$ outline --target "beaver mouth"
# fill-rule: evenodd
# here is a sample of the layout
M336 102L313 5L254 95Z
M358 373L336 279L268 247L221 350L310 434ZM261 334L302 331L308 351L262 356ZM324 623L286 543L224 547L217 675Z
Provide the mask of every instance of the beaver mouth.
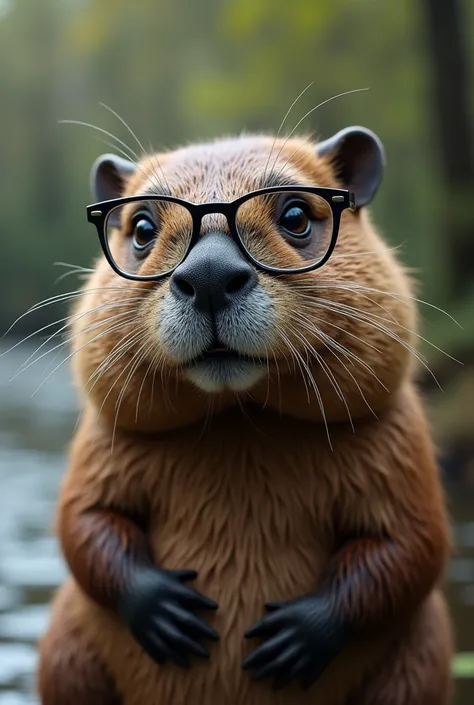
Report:
M221 363L236 363L243 362L257 364L267 364L268 361L266 357L246 355L224 345L220 344L215 344L204 351L197 357L188 363L188 366L193 366L200 363L210 362Z

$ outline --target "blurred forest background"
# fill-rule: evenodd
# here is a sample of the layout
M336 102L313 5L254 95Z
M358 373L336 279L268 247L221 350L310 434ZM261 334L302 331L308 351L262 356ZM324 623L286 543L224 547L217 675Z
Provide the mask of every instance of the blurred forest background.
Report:
M0 0L0 162L1 166L0 219L2 234L0 328L2 332L33 303L76 287L73 276L54 284L64 270L52 264L60 261L88 267L99 250L95 229L86 223L85 206L90 202L89 169L100 152L113 151L112 140L97 130L58 122L67 118L94 124L138 149L122 123L99 104L106 103L128 123L145 145L164 150L186 142L243 131L275 132L292 100L313 81L292 111L283 131L286 135L307 111L336 94L362 88L370 89L332 100L308 116L298 129L324 139L348 124L362 124L374 130L385 144L388 163L385 178L373 206L374 219L420 281L419 297L453 316L460 325L430 306L421 306L423 334L435 347L422 343L422 349L444 390L442 394L427 373L421 376L457 521L462 522L466 546L474 543L474 74L474 2L467 0L132 0ZM10 333L22 337L66 314L59 306L48 306L22 318ZM467 569L474 604L474 562ZM460 645L473 651L472 632ZM462 365L438 351L437 347L461 361Z

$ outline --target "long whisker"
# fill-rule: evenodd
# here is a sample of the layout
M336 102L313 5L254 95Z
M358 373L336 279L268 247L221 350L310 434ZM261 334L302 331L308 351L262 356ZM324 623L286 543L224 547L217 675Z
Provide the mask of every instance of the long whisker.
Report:
M94 130L101 134L105 135L115 141L112 146L115 150L119 151L139 169L143 173L153 186L159 189L164 187L163 186L158 179L156 184L151 178L139 165L140 157L135 150L134 150L122 140L108 131L95 125L83 121L73 120L60 120L59 124L67 124L83 126Z
M100 104L103 108L107 110L119 120L123 126L127 129L130 134L135 140L142 151L143 155L147 153L143 145L129 125L118 113L104 103L101 102ZM161 165L160 161L156 158L160 172L163 178L165 184L170 191L169 185L164 172ZM159 179L155 171L155 176Z
M144 374L142 382L140 386L136 404L135 423L138 423L139 411L139 406L141 397L144 387L147 378L153 367L156 365L157 352L152 358Z
M142 335L141 331L137 331L130 339L130 336L124 340L119 340L109 352L105 358L95 369L90 375L85 386L87 387L92 380L95 380L92 385L89 391L90 392L99 381L103 375L111 365L116 365L126 353L131 340L135 341Z
M145 359L146 355L139 355L146 348L150 349L150 342L145 340L142 344L134 354L134 358L136 362L131 368L116 402L115 406L117 414L116 419L126 390L130 382L133 375L143 359Z
M111 444L111 452L113 452L114 443L120 409L125 396L126 391L135 373L146 358L147 354L150 350L151 347L150 342L145 340L145 341L137 350L131 359L135 361L131 367L124 384L121 390L115 406L116 412L113 426Z
M338 361L342 365L353 381L371 413L377 418L377 415L367 400L360 385L347 366L335 352L337 350L354 366L353 359L366 369L387 392L389 391L385 385L381 381L370 366L353 353L336 341L330 336L323 332L320 328L309 326L306 319L303 315L298 315L299 323L309 332L317 337L325 347ZM361 338L361 342L365 342Z
M53 266L58 266L67 268L80 269L80 270L85 272L92 273L95 271L93 268L88 268L72 263L68 263L60 261L55 261L57 262L53 262Z
M79 423L82 412L84 410L86 402L90 397L95 385L100 379L101 375L98 375L95 381L89 389L87 388L97 371L97 369L92 373L86 381L84 385L84 390L87 390L83 404L83 408L77 420L74 432L76 431ZM129 318L126 318L118 324L107 328L103 333L104 336L119 332L123 328L127 328L133 319ZM104 364L104 373L108 363L113 364L113 357L112 353L118 348L122 348L124 345L123 340L119 340L115 345L113 349L108 353L106 357L99 366L100 367ZM134 309L128 312L132 315L134 314ZM125 343L128 343L129 339L126 339ZM83 332L88 332L87 329Z
M102 375L99 375L88 391L84 400L83 405L81 412L78 417L75 427L74 432L76 432L83 412L87 401L90 397L94 387L99 380ZM95 374L91 374L83 387L87 390L87 386ZM110 358L112 353L109 353L106 357L102 364L103 364L109 360L111 365L113 362ZM121 323L121 327L126 327L130 321L126 320ZM122 347L123 341L119 341L114 347L113 350L115 350L118 346ZM108 334L112 332L111 330L107 330L104 334ZM99 420L100 410L98 415L97 420ZM127 345L129 342L129 338L126 341ZM120 331L120 326L116 328ZM126 349L125 351L123 354L126 354Z
M399 321L395 318L394 314L378 302L365 294L359 292L360 297L368 301L374 305L378 308L384 311L392 320L394 322L399 325ZM298 291L298 295L302 298L306 300L313 301L317 300L318 297L311 296L307 294L302 294Z
M280 336L285 343L289 351L294 364L294 369L296 373L296 365L298 365L299 370L301 374L303 382L305 387L308 404L310 403L311 399L309 388L307 384L303 369L302 369L299 358L296 355L296 350L287 336L280 327L278 330Z
M394 340L415 357L420 363L429 373L439 388L443 390L439 382L427 363L425 358L412 347L389 328L373 320L374 316L370 318L356 309L354 313L338 306L335 306L331 301L331 305L325 304L324 307L326 310L338 313L354 320L357 320L378 330Z
M66 316L44 326L30 334L29 334L16 343L10 348L1 354L0 356L10 352L28 340L36 336L43 331L66 321L66 324L49 336L43 345L45 344L58 335L70 325L87 316L105 309L109 309L114 308L138 301L141 301L141 297L130 297L126 299L116 300L102 303L84 312L80 312Z
M127 364L122 366L119 374L113 382L104 398L97 414L97 421L99 421L102 411L107 401L115 386L119 380L133 362L135 355L133 355L131 359ZM141 330L129 336L126 340L122 342L121 354L118 359L127 353L143 336L143 332Z
M446 311L431 303L410 295L397 292L396 293L382 290L373 287L369 287L358 283L350 283L346 282L342 283L336 281L326 284L304 285L296 285L296 288L302 289L306 288L311 289L338 289L352 291L365 291L390 296L401 303L407 304L402 299L407 299L419 304L429 307L443 314L455 323L458 327L463 328L461 324L450 314Z
M285 339L286 344L306 370L310 383L315 393L322 416L325 427L328 440L331 450L333 450L327 419L321 394L312 374L309 365L304 360L299 352L286 335L285 336L280 329L280 335Z
M128 145L122 140L116 136L112 133L100 127L84 121L75 120L67 119L59 120L59 124L63 124L76 125L86 127L95 130L100 133L110 138L116 142L120 145L127 151L129 159L133 158L132 160L140 161L140 156Z
M58 351L52 360L56 359L59 352L62 347L68 346L74 341L79 339L95 330L103 328L107 326L105 330L101 330L99 334L83 346L93 342L113 333L116 333L134 321L134 320L139 309L135 307L106 317L92 323L82 328L73 334L69 336L58 345L47 351L31 363L31 366L41 359L52 352L57 349ZM105 304L89 311L83 313L80 317L89 315L97 309L109 307L119 307L120 304L111 302L110 304ZM48 339L22 364L16 374L20 374L24 371L23 366L47 343ZM124 319L112 325L107 325L120 318ZM78 351L74 351L73 354Z
M342 359L338 356L333 348L334 346L337 350L337 345L330 336L328 336L321 331L318 332L322 334L319 338L328 351L335 357L337 361L341 364L356 386L364 402L368 408L375 418L379 418L376 413L368 401L360 385L352 373ZM354 364L350 359L350 357L346 355L346 359L353 364ZM325 340L329 341L326 344Z
M384 384L377 375L371 366L341 343L336 341L328 336L334 346L336 346L342 354L354 361L366 370L380 385L389 394L389 390ZM315 316L313 311L309 311L310 319L311 319L322 323L340 331L380 354L382 354L380 350L366 340L345 329L338 325ZM308 325L308 318L306 318L301 314L297 314L297 318L300 320L300 324L304 325L308 328L309 332L314 332ZM318 332L322 335L327 335L322 332L318 327Z
M311 355L315 357L317 361L321 366L327 377L331 385L334 389L338 398L342 401L345 406L353 432L355 431L354 425L350 410L341 388L329 366L324 359L294 327L291 327L292 332L300 340Z
M400 249L405 246L406 242L403 242L398 245L394 246L389 246L378 249L377 250L360 252L341 254L332 254L330 259L350 258L354 257L365 256L384 253L387 252L392 252Z
M124 150L114 143L107 140L102 139L98 139L99 143L106 145L114 151L119 153L123 156L128 160L132 162L136 169L141 172L144 176L150 183L153 187L157 189L157 196L163 191L163 186L160 180L159 176L154 168L152 168L153 174L154 179L150 176L136 160L131 159L130 155Z
M106 309L116 308L127 303L142 300L138 297L134 297L125 301L112 302L104 303L85 312L64 318L47 325L24 338L6 352L9 352L29 339L44 330L63 321L67 321L65 325L48 337L22 364L15 375L15 376L31 365L27 365L34 356L46 345L53 339L75 322L80 319L99 311ZM45 355L72 341L77 336L73 336L54 348L49 350L31 363L32 364L39 361ZM97 325L103 325L107 319L100 321ZM82 330L77 335L82 334L87 331Z
M314 107L310 110L298 121L293 129L290 133L286 138L281 147L274 161L272 166L271 173L272 173L277 163L281 153L289 140L295 132L299 126L307 117L318 109L322 107L326 104L334 100L347 95L355 93L370 90L367 88L360 88L343 92L339 94L333 96L325 100Z
M353 312L359 315L363 315L371 320L375 319L387 323L391 322L385 318L374 313L369 313L345 304L315 297L315 301L320 303L329 304L337 308ZM462 363L452 356L421 335L398 322L395 324L401 329L411 334L420 340L424 342L444 355L456 362ZM426 357L417 351L417 354L426 361ZM395 335L394 331L391 332Z
M53 283L55 285L69 276L77 274L92 274L95 270L91 268L86 268L79 265L75 265L61 262L54 262L52 266L61 266L69 268L71 270L64 273L57 278Z
M118 287L105 287L83 288L69 292L58 294L43 300L33 305L17 318L9 327L3 335L2 338L9 334L16 324L26 316L43 308L56 303L63 303L80 297L84 294L94 292L123 291L138 291L143 294L143 288L127 286Z
M51 373L42 381L40 385L35 391L32 396L34 396L50 378L56 371L73 357L81 350L85 348L86 346L99 339L111 331L101 331L101 332L80 346L66 357L60 364L55 367ZM33 362L29 363L28 367L36 362L48 353L43 353L43 355L39 358ZM23 372L28 368L24 368L20 371ZM58 347L61 347L65 343L61 343Z
M262 185L265 185L265 179L268 166L275 146L284 124L286 121L293 108L300 99L304 94L314 83L313 81L305 87L291 104L286 113L283 119L280 124L279 128L272 144L271 149L268 155L263 174Z

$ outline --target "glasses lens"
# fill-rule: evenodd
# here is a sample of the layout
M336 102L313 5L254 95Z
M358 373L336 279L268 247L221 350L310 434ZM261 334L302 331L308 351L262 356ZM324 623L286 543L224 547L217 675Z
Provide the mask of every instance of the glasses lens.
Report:
M192 236L193 224L190 212L182 205L164 200L144 199L126 203L112 210L107 217L105 232L110 253L116 265L125 273L143 276L150 276L163 274L173 269L184 259Z
M333 221L332 210L328 202L320 196L305 192L290 192L286 191L255 196L246 201L239 207L236 217L236 228L246 248L255 259L262 264L281 269L299 269L319 263L325 256L330 248L333 231Z

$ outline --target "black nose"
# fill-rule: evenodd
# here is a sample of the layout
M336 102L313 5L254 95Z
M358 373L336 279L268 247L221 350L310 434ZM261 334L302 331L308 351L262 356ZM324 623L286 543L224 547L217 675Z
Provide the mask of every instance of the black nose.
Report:
M174 295L182 299L192 300L196 308L205 313L212 315L246 294L257 284L257 275L254 269L244 258L238 247L230 237L224 234L212 233L203 237L193 248L183 263L177 267L170 279L170 287Z

